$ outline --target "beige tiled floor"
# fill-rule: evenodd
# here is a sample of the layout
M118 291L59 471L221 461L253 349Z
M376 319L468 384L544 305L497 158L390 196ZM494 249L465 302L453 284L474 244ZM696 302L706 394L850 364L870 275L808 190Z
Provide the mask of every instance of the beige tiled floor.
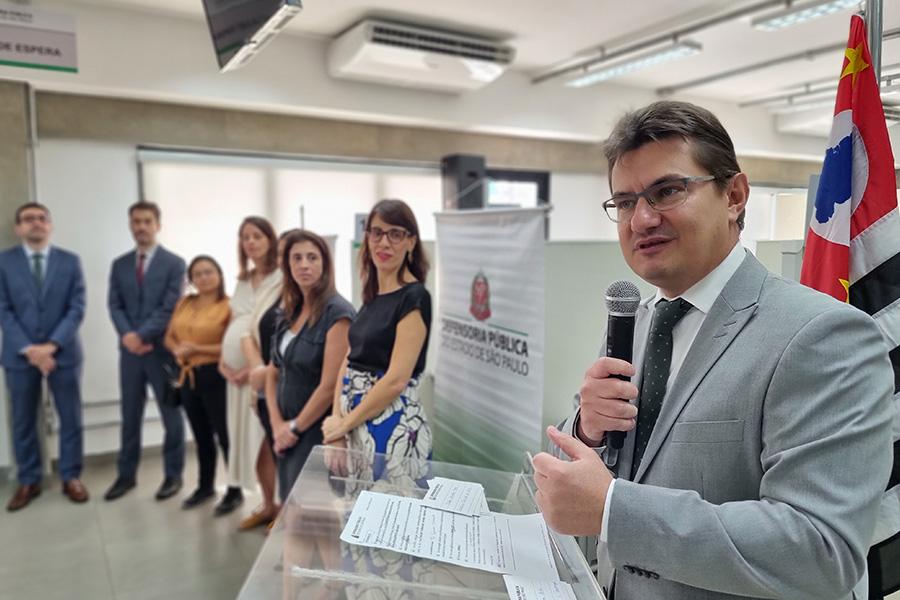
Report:
M153 495L162 480L160 456L145 456L141 464L138 487L116 502L104 502L102 495L115 477L115 468L111 461L86 467L83 480L93 496L86 505L73 505L60 492L56 478L46 478L43 494L24 509L15 513L0 512L0 599L27 598L53 599L134 600L226 599L235 597L265 538L261 530L244 533L236 531L237 523L255 507L258 498L248 497L239 511L221 518L213 517L214 501L186 512L180 508L181 499L189 494L195 482L193 453L189 452L184 491L177 497L163 502L154 501ZM14 489L12 483L4 482L0 486L0 500L5 504Z

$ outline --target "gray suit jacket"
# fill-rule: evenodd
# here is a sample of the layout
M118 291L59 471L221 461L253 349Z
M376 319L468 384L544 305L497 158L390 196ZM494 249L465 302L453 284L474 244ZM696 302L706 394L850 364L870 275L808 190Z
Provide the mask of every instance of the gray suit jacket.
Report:
M695 339L667 396L634 481L629 481L635 432L629 432L620 456L620 474L611 501L605 552L614 566L614 600L768 598L811 600L852 598L852 588L862 576L879 504L891 467L890 400L894 383L886 346L875 323L861 311L770 273L750 253L718 297ZM651 315L644 304L637 315L638 329ZM642 355L643 339L635 339L636 355ZM571 432L574 416L564 425Z

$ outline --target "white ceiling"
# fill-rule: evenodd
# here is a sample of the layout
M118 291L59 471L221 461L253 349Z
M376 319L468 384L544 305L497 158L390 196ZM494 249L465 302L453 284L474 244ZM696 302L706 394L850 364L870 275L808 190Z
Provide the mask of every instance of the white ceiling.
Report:
M304 11L290 24L289 32L328 40L365 17L379 17L437 26L492 36L516 47L517 56L514 68L534 75L600 46L614 48L727 9L756 3L752 1L720 0L641 0L626 2L619 0L458 0L451 2L414 0L304 0ZM688 37L703 44L703 53L619 78L615 82L653 89L669 86L810 49L847 41L849 11L845 11L772 34L752 29L749 17L719 25ZM735 101L753 99L806 81L837 76L842 60L841 50L819 57L771 67L687 90L692 95ZM92 4L116 6L203 20L202 0L87 0ZM884 0L884 30L900 28L900 1ZM884 42L882 64L900 63L900 38ZM541 85L560 85L560 81L549 81Z

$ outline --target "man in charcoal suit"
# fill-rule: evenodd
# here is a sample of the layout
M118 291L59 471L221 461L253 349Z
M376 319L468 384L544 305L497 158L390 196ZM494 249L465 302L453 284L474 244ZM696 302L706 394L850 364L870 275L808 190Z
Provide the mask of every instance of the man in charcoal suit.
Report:
M160 210L156 204L140 200L129 208L129 225L136 244L135 249L117 258L112 265L109 284L108 307L115 328L120 338L120 354L119 371L121 390L121 444L118 460L118 477L105 495L105 500L116 500L134 487L141 450L141 437L147 386L152 386L165 431L163 447L164 479L156 494L156 500L163 500L176 494L181 487L184 462L184 423L180 407L166 402L167 375L165 367L172 359L162 342L174 308L182 293L186 265L182 258L170 252L157 243L156 236L160 228Z

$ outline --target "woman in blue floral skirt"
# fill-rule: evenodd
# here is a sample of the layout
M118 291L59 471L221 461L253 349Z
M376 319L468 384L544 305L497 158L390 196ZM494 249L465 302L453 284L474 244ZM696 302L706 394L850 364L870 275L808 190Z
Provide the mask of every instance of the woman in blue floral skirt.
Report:
M431 297L424 284L429 266L420 238L416 219L408 206L400 200L382 200L375 205L366 221L366 236L358 258L363 288L363 305L350 327L349 336L350 347L343 376L336 390L332 415L322 425L325 443L362 451L368 456L375 453L387 455L387 464L375 463L370 465L375 479L381 478L384 469L400 468L414 479L425 476L424 468L432 450L432 434L418 396L419 379L424 369L431 324ZM410 470L410 463L422 465L420 474Z

